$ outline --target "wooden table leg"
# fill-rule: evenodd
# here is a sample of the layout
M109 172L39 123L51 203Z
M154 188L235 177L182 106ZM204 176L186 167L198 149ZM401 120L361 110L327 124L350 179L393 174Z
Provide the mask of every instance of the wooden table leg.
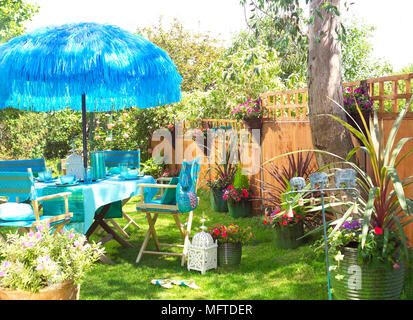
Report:
M109 209L111 205L112 204L106 204L102 209L99 214L95 214L95 220L91 226L88 230L86 234L86 236L88 239L98 226L100 226L108 233L113 236L113 238L123 246L126 247L132 248L133 246L116 233L104 220L104 218Z

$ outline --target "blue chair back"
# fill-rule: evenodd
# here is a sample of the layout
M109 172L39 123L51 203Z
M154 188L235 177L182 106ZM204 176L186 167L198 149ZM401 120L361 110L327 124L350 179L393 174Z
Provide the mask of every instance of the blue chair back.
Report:
M0 197L8 197L9 202L15 202L17 197L19 202L23 202L29 200L35 200L36 196L34 185L33 174L29 172L0 172Z
M197 188L197 183L199 175L201 158L198 158L194 160L187 162L183 162L179 177L179 180L176 191L176 196L178 208L179 212L183 213L188 212L193 210L197 207L198 203L196 194Z
M104 151L105 159L105 163L106 167L116 167L120 165L118 164L124 163L128 164L129 167L133 167L140 168L140 150L136 151Z
M0 161L0 172L23 172L27 173L29 167L30 168L32 169L33 174L37 175L38 172L41 172L46 170L46 165L45 160L46 159L42 158L40 159L20 160Z

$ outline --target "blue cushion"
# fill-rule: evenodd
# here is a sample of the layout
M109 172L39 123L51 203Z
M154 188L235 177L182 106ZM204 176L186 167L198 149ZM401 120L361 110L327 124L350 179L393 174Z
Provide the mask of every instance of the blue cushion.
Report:
M11 221L22 221L33 220L35 219L35 215L33 209L31 205L26 203L18 203L9 202L1 204L0 205L0 220Z
M176 189L174 188L166 188L164 192L163 196L161 200L161 204L170 205L176 205ZM179 181L178 178L179 177L173 177L169 183L169 185L177 185Z

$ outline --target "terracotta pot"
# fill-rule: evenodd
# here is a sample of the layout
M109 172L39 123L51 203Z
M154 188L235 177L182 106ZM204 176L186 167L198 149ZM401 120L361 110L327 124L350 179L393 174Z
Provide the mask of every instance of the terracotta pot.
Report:
M55 284L41 289L35 293L29 291L17 290L5 288L0 288L0 300L79 300L80 285L76 285L72 280L68 280L61 284Z

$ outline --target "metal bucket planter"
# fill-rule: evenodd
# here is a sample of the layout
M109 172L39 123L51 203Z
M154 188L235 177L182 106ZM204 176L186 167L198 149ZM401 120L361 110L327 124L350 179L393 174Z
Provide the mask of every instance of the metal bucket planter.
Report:
M338 300L396 300L400 299L401 293L403 288L405 275L405 263L399 263L400 268L391 268L383 266L359 264L357 257L357 248L345 247L342 251L344 257L335 271L331 271L331 278L334 298ZM342 274L343 278L339 280L334 276ZM336 264L332 259L331 265Z
M223 191L219 189L215 189L211 188L210 191L210 202L212 207L215 212L228 212L228 208L227 201L223 199Z
M242 243L218 243L217 254L217 260L218 266L222 267L223 266L232 266L239 265L241 262L242 250Z
M251 201L244 201L243 200L236 202L232 201L228 201L227 203L228 207L229 215L234 218L247 217L252 215L252 205Z
M279 226L275 227L275 231L274 240L277 247L281 249L293 249L298 247L304 244L304 239L296 239L304 236L304 229L302 221L297 223L290 226Z
M55 284L41 289L35 293L28 291L8 289L6 288L0 288L0 300L79 300L80 285L76 285L73 281L66 281L61 284Z

